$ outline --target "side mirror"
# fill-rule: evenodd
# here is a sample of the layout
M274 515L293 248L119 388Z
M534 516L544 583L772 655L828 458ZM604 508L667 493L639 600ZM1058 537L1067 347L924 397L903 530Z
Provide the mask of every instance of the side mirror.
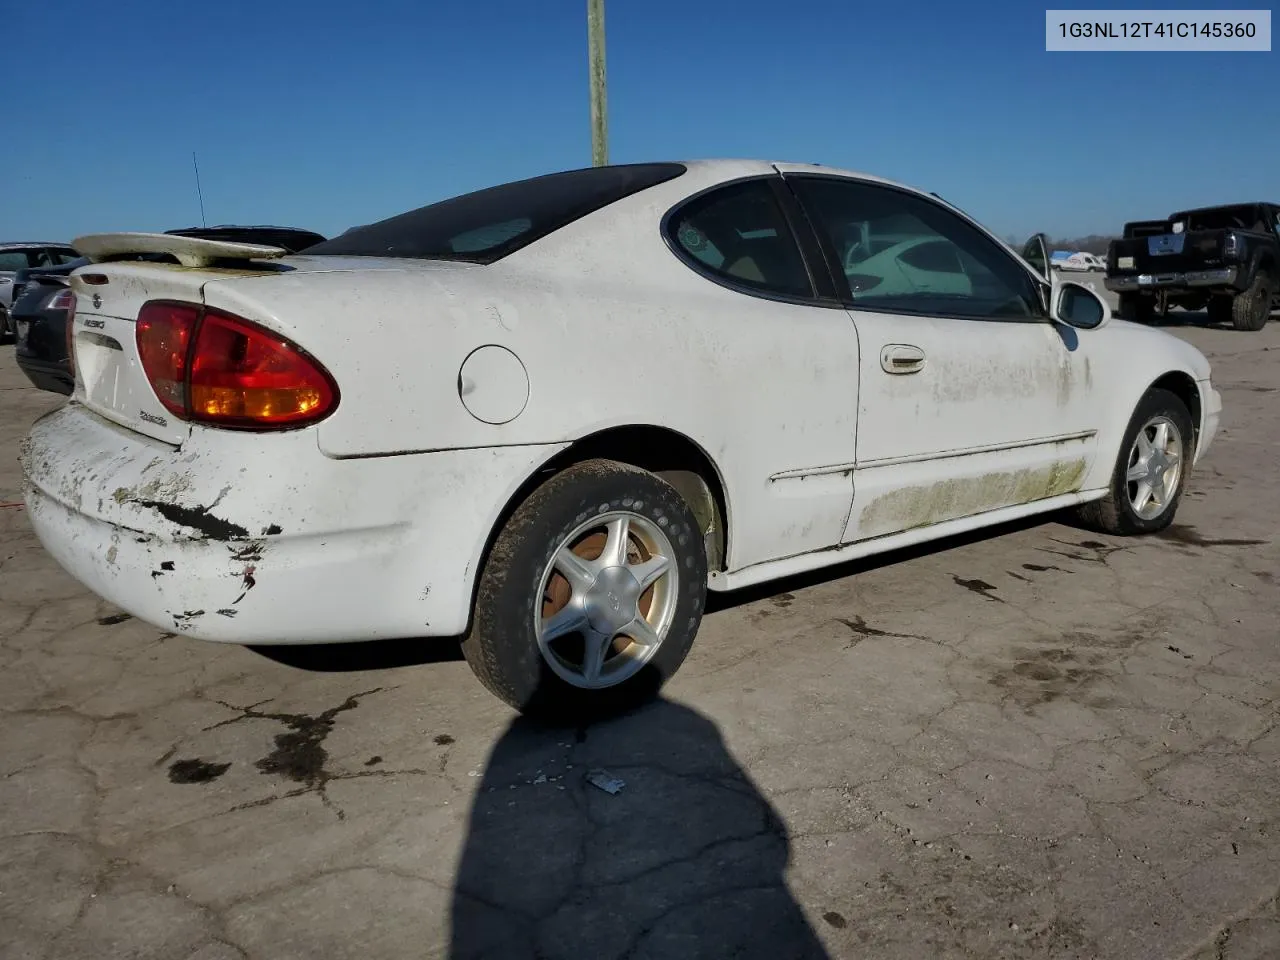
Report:
M1051 314L1054 319L1075 328L1084 329L1094 329L1106 323L1111 317L1111 311L1107 303L1093 290L1079 283L1067 281L1055 284L1053 292L1053 307Z

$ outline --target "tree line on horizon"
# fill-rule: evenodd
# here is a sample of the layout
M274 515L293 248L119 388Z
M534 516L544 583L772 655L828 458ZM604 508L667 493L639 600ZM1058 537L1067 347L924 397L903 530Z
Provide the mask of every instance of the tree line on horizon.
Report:
M1118 237L1113 235L1091 234L1086 236L1073 238L1063 238L1047 237L1047 243L1050 253L1057 250L1063 250L1071 252L1083 252L1102 256L1106 254L1109 243ZM1027 240L1018 240L1012 236L1008 236L1006 241L1010 247L1020 253Z

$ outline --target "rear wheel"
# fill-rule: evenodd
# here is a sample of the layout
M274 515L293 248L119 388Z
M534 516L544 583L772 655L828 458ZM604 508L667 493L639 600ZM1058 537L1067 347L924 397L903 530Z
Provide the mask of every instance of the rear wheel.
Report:
M1105 498L1083 505L1078 511L1082 520L1090 526L1114 535L1131 535L1158 532L1172 523L1185 486L1193 455L1193 427L1190 414L1184 402L1171 392L1157 388L1149 391L1138 404L1124 436L1114 469L1108 494Z
M1137 294L1120 294L1119 313L1122 319L1143 324L1152 324L1156 317L1156 305L1153 298Z
M594 459L563 470L537 489L517 509L496 538L480 577L471 632L463 643L463 653L478 678L491 692L523 713L577 721L628 708L652 697L684 661L700 624L706 594L706 559L702 537L689 506L671 485L644 470L614 461Z
M1212 324L1220 325L1232 322L1233 297L1216 295L1211 297L1207 306L1208 318Z
M1268 323L1274 292L1274 287L1272 279L1259 270L1254 279L1253 283L1247 291L1235 297L1231 303L1231 319L1234 327L1238 330L1252 332L1261 331Z

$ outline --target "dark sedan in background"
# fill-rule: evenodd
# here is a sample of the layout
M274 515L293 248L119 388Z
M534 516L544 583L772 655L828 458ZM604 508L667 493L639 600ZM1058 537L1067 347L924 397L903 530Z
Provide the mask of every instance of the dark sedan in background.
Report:
M58 267L18 271L14 278L15 300L10 310L10 322L15 331L16 342L15 351L17 363L32 384L40 389L69 395L75 385L66 345L67 321L74 305L74 296L69 286L70 273L77 267L89 263L87 259L79 259Z
M74 387L74 376L67 350L67 323L74 305L74 298L69 287L71 271L89 262L84 258L57 266L18 270L13 279L15 300L10 311L10 324L16 339L15 351L17 363L32 384L41 390L70 395ZM323 235L295 228L268 226L225 226L185 228L165 231L174 235L276 246L295 254L326 239ZM170 259L164 254L146 256Z

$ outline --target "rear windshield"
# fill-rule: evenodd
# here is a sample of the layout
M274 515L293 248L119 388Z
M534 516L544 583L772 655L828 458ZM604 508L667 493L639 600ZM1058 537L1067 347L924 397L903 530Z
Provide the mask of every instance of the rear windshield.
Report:
M1255 206L1245 205L1179 213L1170 219L1174 222L1185 222L1187 230L1241 229L1265 231L1267 227L1261 209Z
M305 255L357 256L457 260L489 264L584 216L632 194L684 174L686 168L676 162L596 167L552 174L496 186L442 201L369 225L354 228L334 238L305 249Z

